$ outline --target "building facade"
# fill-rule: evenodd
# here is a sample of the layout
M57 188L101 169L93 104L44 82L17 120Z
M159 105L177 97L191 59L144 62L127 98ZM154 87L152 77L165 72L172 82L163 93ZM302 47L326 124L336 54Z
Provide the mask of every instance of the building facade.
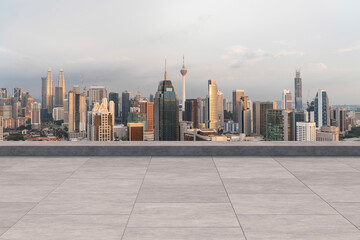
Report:
M103 86L91 86L88 92L88 99L89 97L88 104L88 110L90 111L96 103L101 103L103 98L107 98L107 91L105 87Z
M102 103L95 103L93 110L88 112L87 136L89 141L114 141L114 121L113 123L114 113L110 109L114 103L111 100L108 105L107 98L103 98Z
M131 141L144 141L144 125L141 123L128 123L128 140Z
M41 127L41 104L39 103L32 103L31 106L31 128L36 129L40 129Z
M294 118L294 114L292 110L273 110L269 109L271 110L267 110L267 117L266 140L269 141L294 141L295 139Z
M297 70L296 72L296 76L294 80L295 90L295 107L296 111L301 111L302 109L302 80L300 76L300 70Z
M68 129L70 138L86 138L86 94L84 93L76 93L73 91L69 91L68 96L68 111L69 125Z
M244 97L244 90L234 90L232 94L232 108L233 118L234 122L238 123L238 115L239 115L238 111L241 97Z
M323 126L330 126L330 116L329 99L326 91L324 90L319 90L316 95L315 99L314 116L317 128L321 128Z
M193 124L194 128L198 128L199 122L199 103L198 99L187 99L185 102L185 111L184 120L187 121L193 122Z
M124 125L128 125L127 124L128 115L130 111L130 106L131 106L130 102L131 94L130 92L126 90L127 91L122 92L122 122Z
M114 103L114 115L115 119L119 118L120 117L119 106L119 94L114 92L110 92L109 95L109 101L113 101Z
M293 108L292 105L292 95L290 90L288 89L284 89L282 95L282 103L281 107L283 107L280 109L289 110Z
M218 93L217 85L215 81L213 80L208 80L208 86L207 105L207 113L206 124L206 128L211 129L213 129L217 130L218 122L218 111L217 109L218 103L217 99Z
M253 133L257 134L258 135L266 136L266 129L267 125L266 124L267 114L267 110L271 110L276 109L276 102L264 102L256 101L254 102L253 103Z
M322 126L321 128L317 130L316 137L316 141L339 141L339 128L334 126Z
M296 141L316 141L316 123L314 122L296 122Z

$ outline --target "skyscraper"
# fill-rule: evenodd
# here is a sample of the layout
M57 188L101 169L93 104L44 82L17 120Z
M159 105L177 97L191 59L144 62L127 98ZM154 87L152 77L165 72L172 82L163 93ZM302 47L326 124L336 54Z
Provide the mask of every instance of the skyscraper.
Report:
M316 123L316 127L319 128L321 128L323 126L330 126L330 116L329 101L327 93L325 90L318 90L318 91L315 98L314 119Z
M22 101L21 100L21 88L14 88L13 91L13 97L16 102Z
M244 90L234 90L232 94L232 98L233 110L232 109L233 115L233 119L235 123L238 123L238 115L239 105L241 97L244 97Z
M342 136L346 135L345 134L346 128L345 130L346 112L346 108L344 108L336 107L338 108L332 107L330 109L330 124L331 126L335 126L339 128L339 134Z
M218 89L217 96L217 104L218 120L218 129L224 129L224 103L223 93L219 90Z
M49 67L47 76L46 81L46 105L48 112L48 114L52 114L53 102L53 79L51 69L51 67Z
M238 119L239 133L248 136L251 134L251 111L249 107L248 109L248 97L246 96L242 97L241 96L238 112Z
M88 92L89 96L89 101L88 110L91 111L95 103L101 103L103 98L107 98L107 91L105 87L103 86L91 86Z
M126 90L127 91L122 92L122 122L124 125L128 125L127 124L128 115L130 111L130 102L131 94L130 92Z
M199 100L197 99L187 99L185 102L185 111L184 120L187 121L193 122L193 126L194 128L198 128L199 122Z
M277 109L276 108L276 102L265 102L255 101L253 104L253 132L259 135L266 136L266 128L267 110Z
M114 103L114 113L115 111L114 115L116 116L114 116L116 120L119 116L119 94L114 92L110 92L109 95L109 101L113 101Z
M63 88L61 87L55 87L55 102L54 106L57 107L63 107L64 103L63 92Z
M282 108L280 109L288 110L292 109L292 95L290 90L288 89L284 89L282 95Z
M267 118L266 123L267 121L266 134L266 140L269 141L295 141L294 115L292 110L282 110L270 109L268 110L267 111Z
M164 80L159 83L158 89L155 96L154 109L154 118L155 126L154 124L155 140L158 141L179 141L179 100L171 81L167 79L166 64L165 60L165 69Z
M31 106L31 128L35 129L39 129L41 125L41 115L40 117L41 109L41 104L39 103L32 103Z
M154 104L153 102L149 102L145 100L141 100L143 101L140 101L140 113L145 113L146 115L146 129L144 130L154 130Z
M42 109L47 109L46 102L47 104L47 78L45 77L41 77L41 101L42 99L41 103Z
M184 61L184 55L183 58L183 65L181 70L180 71L180 72L182 76L183 89L182 100L182 110L185 111L185 103L186 99L185 90L185 77L187 73L187 69L185 68Z
M65 88L65 80L63 68L61 66L60 74L59 72L58 86L62 88L62 95L61 99L62 98L61 102L63 102L65 98L66 89Z
M88 141L114 141L114 122L113 124L114 113L111 109L115 103L113 101L107 102L107 98L103 98L102 103L95 103L93 110L88 112L88 122L87 126L88 130Z
M296 76L294 80L295 86L295 110L297 111L301 111L302 109L302 80L300 76L300 70L296 70Z
M7 95L7 89L5 88L1 88L0 91L0 98L7 98L8 93Z
M86 136L86 95L85 93L81 93L79 94L72 91L69 91L68 96L68 103L69 105L68 110L69 126L68 131L69 129L69 137L72 138L85 138Z
M218 116L217 105L218 105L217 98L218 91L216 83L214 80L208 80L208 86L207 105L207 113L206 124L206 128L213 129L217 129L218 120Z

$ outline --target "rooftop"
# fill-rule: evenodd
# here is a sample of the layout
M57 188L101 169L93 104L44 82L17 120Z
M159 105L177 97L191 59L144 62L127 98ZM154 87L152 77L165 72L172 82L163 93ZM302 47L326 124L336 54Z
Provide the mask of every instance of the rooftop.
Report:
M214 156L188 157L163 157L147 156L123 157L0 157L0 240L23 239L30 240L54 239L58 240L117 239L131 240L136 239L159 240L163 239L218 240L246 239L251 240L262 239L304 239L319 240L360 239L360 157L218 157Z

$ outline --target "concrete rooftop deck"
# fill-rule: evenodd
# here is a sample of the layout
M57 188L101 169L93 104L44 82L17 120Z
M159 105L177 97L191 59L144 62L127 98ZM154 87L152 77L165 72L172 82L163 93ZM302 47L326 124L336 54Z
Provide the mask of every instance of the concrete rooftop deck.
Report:
M305 157L129 157L0 157L0 240L47 240L51 239L62 240L112 239L137 240L187 239L194 240L272 239L350 240L360 239L360 157L327 157L323 158Z

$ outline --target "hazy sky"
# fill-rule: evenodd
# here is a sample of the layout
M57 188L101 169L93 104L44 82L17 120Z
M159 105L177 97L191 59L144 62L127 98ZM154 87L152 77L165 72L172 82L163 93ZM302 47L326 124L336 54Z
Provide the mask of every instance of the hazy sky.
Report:
M0 0L0 87L12 88L18 86L31 93L35 97L40 98L41 77L46 75L49 65L53 69L54 86L58 85L58 72L63 65L68 91L73 84L81 85L80 78L87 85L105 85L109 91L121 92L128 89L134 94L139 89L144 96L156 92L159 81L163 79L165 57L168 63L168 78L173 81L177 94L181 96L181 78L182 54L185 54L185 64L188 69L187 80L187 97L192 98L207 95L207 79L214 79L226 97L230 97L232 89L244 89L246 94L253 100L279 100L283 89L287 88L293 92L295 69L300 66L303 83L303 101L312 100L317 89L322 88L328 91L331 104L360 104L360 16L359 12L360 4L359 0L247 0L181 0L177 1L139 0L101 0L96 1L84 0L53 1L45 0Z

